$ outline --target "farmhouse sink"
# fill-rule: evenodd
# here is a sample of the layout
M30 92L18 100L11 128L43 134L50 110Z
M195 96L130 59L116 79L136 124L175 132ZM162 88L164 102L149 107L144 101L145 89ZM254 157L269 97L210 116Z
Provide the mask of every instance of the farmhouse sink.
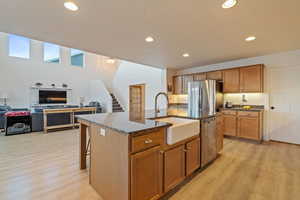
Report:
M170 145L174 144L183 140L199 134L200 132L200 121L198 120L194 120L181 118L173 117L169 117L165 118L158 118L154 120L157 121L164 122L172 124L173 125L168 128L167 129L167 144Z

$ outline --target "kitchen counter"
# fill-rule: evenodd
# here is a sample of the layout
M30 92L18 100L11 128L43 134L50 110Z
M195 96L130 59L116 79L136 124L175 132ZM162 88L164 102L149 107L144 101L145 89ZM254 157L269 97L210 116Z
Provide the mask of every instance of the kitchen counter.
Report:
M177 117L191 119L198 119L198 120L211 117L214 115L210 115L203 113L189 113L187 108L173 108L171 109L164 109L157 113L153 110L145 110L144 112L140 113L121 112L115 113L107 113L88 115L84 115L76 116L79 120L83 120L92 123L121 132L126 134L130 134L151 129L171 126L173 124L163 122L155 121L155 118L173 117Z
M257 112L261 112L264 111L264 106L251 106L251 107L250 109L246 109L242 108L243 107L239 105L235 105L231 108L222 108L222 110L228 110L243 111Z
M163 110L156 114L154 110L146 110L136 113L129 112L109 113L77 116L80 123L79 149L80 157L79 161L81 170L86 169L87 165L86 153L87 141L87 137L90 136L90 162L89 177L90 183L97 192L103 199L112 200L118 199L122 200L153 199L158 199L166 194L178 185L182 184L196 171L200 168L205 166L217 158L218 144L217 140L224 140L215 134L215 115L209 115L202 113L189 113L186 108L172 108ZM200 130L200 120L207 118L211 121L203 120L203 129ZM148 187L142 185L146 180ZM162 119L166 117L175 117L177 118Z

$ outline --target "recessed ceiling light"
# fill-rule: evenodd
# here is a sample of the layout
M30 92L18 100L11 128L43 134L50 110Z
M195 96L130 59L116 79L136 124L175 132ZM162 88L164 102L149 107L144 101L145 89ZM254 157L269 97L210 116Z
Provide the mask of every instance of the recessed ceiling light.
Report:
M222 8L226 9L231 8L235 6L237 2L237 0L227 0L222 4Z
M191 56L187 53L185 53L181 56L186 57L188 57Z
M146 40L144 41L149 42L154 42L154 38L150 36L144 39Z
M79 9L78 6L73 2L69 1L64 3L64 7L72 11L77 11Z
M110 58L106 60L106 63L110 64L114 64L115 62L115 60Z
M250 36L245 39L247 42L256 40L256 37L254 36Z

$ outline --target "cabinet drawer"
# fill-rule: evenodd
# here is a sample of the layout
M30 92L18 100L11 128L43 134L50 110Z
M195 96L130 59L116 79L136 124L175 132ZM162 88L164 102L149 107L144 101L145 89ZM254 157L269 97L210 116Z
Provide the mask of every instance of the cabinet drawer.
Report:
M243 111L239 111L238 114L239 118L240 116L243 117L259 117L259 112L255 112Z
M161 145L163 144L164 140L164 131L162 130L158 130L151 132L147 133L144 135L133 137L131 141L131 152L136 152L156 146Z
M223 110L222 113L226 115L235 115L238 113L236 111L232 110Z

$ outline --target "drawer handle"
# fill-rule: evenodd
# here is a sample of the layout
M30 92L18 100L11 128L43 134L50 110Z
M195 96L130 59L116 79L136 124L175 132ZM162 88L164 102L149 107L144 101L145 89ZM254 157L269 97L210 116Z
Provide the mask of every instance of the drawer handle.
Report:
M146 141L145 139L145 144L149 144L153 142L151 139L147 139Z

